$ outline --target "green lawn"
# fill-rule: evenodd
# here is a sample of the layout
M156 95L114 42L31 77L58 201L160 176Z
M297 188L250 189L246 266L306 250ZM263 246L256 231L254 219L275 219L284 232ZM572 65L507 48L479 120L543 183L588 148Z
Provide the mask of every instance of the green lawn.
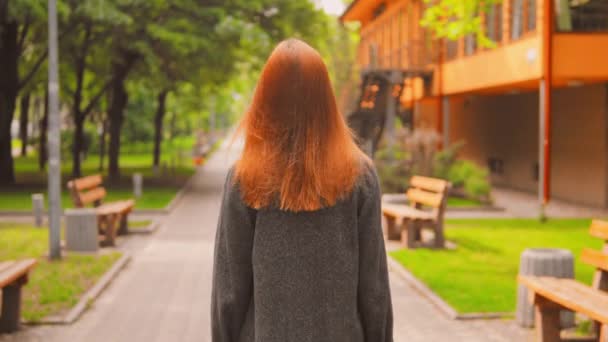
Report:
M144 178L144 187L143 196L136 200L136 209L160 209L166 207L185 183L195 170L193 163L187 151L191 143L190 141L185 141L165 151L163 161L167 166L167 170L154 173L152 166L152 155L135 146L130 147L134 151L126 151L120 156L121 180L108 185L106 172L101 172L104 176L104 185L108 191L107 201L133 198L131 177L135 173L141 173ZM46 193L46 171L39 170L37 158L34 154L29 156L15 158L15 171L18 185L5 188L0 192L0 210L31 210L31 193ZM64 160L62 166L62 203L64 208L73 207L65 185L71 177L71 160ZM98 155L92 155L85 159L82 165L82 175L89 175L98 173L99 159Z
M152 186L146 187L144 182L144 192L141 198L136 199L136 209L161 209L166 207L174 197L179 190L178 186ZM27 211L32 210L31 194L40 192L45 194L45 200L47 200L46 191L45 187L29 187L21 190L15 189L3 190L0 194L0 210L20 210ZM133 194L130 188L125 188L109 187L105 201L109 201L133 198ZM62 193L62 208L71 208L73 207L69 192L64 190Z
M61 261L49 262L45 256L48 250L48 229L36 228L28 225L0 222L0 261L28 258L37 258L39 263L30 275L29 284L24 288L22 314L24 319L35 322L48 315L53 315L66 312L77 303L81 295L95 283L113 264L122 255L118 252L111 252L99 255L89 255L67 254Z
M403 265L460 313L481 312L514 312L516 296L516 277L518 270L520 253L526 248L535 247L550 247L570 249L576 258L575 267L576 278L584 283L591 284L593 268L580 262L579 255L584 247L600 249L603 242L588 235L589 219L567 219L551 220L544 224L532 219L459 219L446 221L446 237L457 244L456 250L434 250L424 249L391 251L390 255Z
M465 198L457 197L448 197L447 204L448 207L465 208L471 208L480 207L484 205L479 201Z

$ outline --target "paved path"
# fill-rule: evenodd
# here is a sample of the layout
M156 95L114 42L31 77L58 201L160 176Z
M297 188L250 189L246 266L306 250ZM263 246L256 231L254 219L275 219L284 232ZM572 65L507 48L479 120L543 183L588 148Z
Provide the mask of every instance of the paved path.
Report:
M229 151L224 148L214 155L193 179L190 187L176 208L164 221L158 232L146 238L134 238L128 248L134 250L133 260L79 321L70 326L32 328L11 337L0 337L0 341L21 341L86 342L107 341L119 342L160 341L210 341L209 322L209 304L211 284L213 245L222 186L228 166L232 163L240 147L235 146ZM522 341L520 333L510 322L494 321L467 322L453 321L444 316L395 274L391 273L391 283L395 316L395 341Z

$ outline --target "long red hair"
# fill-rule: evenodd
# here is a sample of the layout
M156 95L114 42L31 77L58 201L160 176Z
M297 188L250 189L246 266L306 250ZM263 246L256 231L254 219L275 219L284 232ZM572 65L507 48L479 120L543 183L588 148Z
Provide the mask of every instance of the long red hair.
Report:
M334 205L341 198L350 193L362 169L362 163L370 161L357 146L345 121L338 109L326 66L318 52L304 42L294 39L289 39L279 44L268 59L257 85L251 106L242 120L239 128L245 138L244 151L236 164L234 181L238 182L244 202L251 207L258 209L275 205L284 211L311 211Z

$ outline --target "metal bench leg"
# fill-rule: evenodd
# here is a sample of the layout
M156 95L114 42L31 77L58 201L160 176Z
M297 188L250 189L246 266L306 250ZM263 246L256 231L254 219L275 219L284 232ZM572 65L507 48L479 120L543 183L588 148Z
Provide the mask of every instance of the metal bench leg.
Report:
M113 214L105 216L105 226L104 237L105 237L103 245L106 246L115 246L115 241L117 230L117 224L119 224L120 218L121 215L117 214Z
M535 295L534 301L535 303L535 323L537 338L536 336L536 341L543 342L561 342L560 333L560 307L542 297Z
M385 216L386 222L386 235L388 240L399 240L401 235L399 230L396 224L396 219L393 217L389 216Z
M126 235L129 233L128 226L128 215L124 214L121 219L120 222L120 227L118 231L118 235Z
M0 320L0 333L10 333L18 330L20 325L21 297L21 287L25 284L27 277L23 277L19 280L18 280L12 284L7 286L2 289L2 306Z
M438 248L444 248L445 246L445 242L444 231L442 222L438 222L434 224L434 239L435 247Z
M412 220L403 220L403 227L401 230L401 240L402 244L405 248L412 249L416 247L416 237L418 229L418 225L416 221Z

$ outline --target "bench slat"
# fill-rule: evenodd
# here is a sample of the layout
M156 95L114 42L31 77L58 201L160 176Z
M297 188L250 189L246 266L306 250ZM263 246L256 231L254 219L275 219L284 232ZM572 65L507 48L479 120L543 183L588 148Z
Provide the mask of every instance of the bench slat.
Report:
M102 184L102 175L98 174L93 175L77 179L68 182L68 188L77 190L78 191L84 190L96 187Z
M16 261L12 260L8 261L0 262L0 274L5 270L11 267Z
M410 181L410 186L413 187L440 193L444 192L448 186L448 182L442 179L434 178L419 176L413 176Z
M524 276L519 275L517 280L526 286L531 290L541 296L566 308L583 314L603 323L608 323L608 294L593 289L572 279L544 277Z
M608 271L608 254L603 253L603 252L585 248L582 252L581 256L581 260L586 263L602 270Z
M135 200L127 200L123 201L120 201L108 203L102 205L96 208L97 215L101 215L122 214L128 212L133 208L135 204Z
M607 221L599 220L593 220L591 224L590 231L590 235L608 241L608 223Z
M418 189L409 189L407 192L407 198L410 203L418 203L435 208L440 207L442 203L444 195L441 193L435 193Z
M0 264L4 266L0 270L0 289L12 283L24 275L28 272L37 264L37 260L33 259L26 259L26 260L3 262L5 263ZM8 267L5 266L8 265Z
M382 210L383 214L391 217L398 218L406 218L424 220L432 220L436 219L436 214L433 212L429 212L413 208L413 207L405 205L393 204L382 204Z
M87 205L104 199L107 193L104 187L98 187L83 193L80 193L79 196L82 205Z

